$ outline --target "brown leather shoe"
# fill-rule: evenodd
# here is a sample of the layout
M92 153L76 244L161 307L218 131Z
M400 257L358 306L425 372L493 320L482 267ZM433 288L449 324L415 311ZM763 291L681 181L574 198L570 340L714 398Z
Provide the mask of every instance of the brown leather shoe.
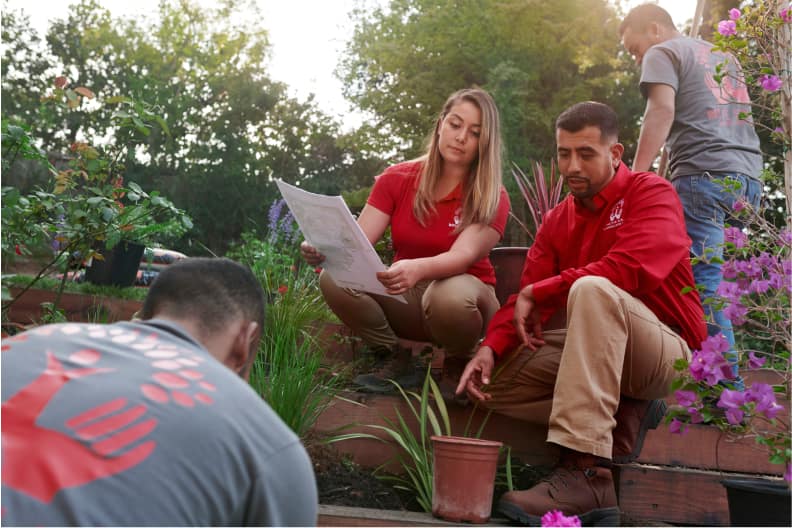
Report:
M667 406L664 400L639 400L622 396L615 417L617 424L613 431L613 462L622 464L634 461L640 454L647 430L657 428L667 410Z
M541 517L550 510L559 510L566 516L576 515L580 518L582 526L619 526L620 517L613 478L609 468L594 465L584 468L573 465L561 465L551 475L535 486L527 490L506 492L500 500L496 509L510 519L529 526L541 526Z

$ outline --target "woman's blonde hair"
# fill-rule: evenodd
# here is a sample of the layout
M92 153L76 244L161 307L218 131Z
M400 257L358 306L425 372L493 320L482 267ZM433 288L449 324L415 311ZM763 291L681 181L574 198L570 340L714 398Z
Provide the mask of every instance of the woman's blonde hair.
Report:
M502 148L498 110L492 97L484 90L477 88L458 90L449 97L437 119L429 140L426 154L420 158L423 162L419 183L413 206L414 213L419 222L424 225L427 218L435 211L433 191L441 175L443 159L439 151L438 134L443 121L453 106L463 101L469 101L478 107L481 113L481 129L478 141L478 156L471 166L471 171L462 185L463 193L461 218L455 232L460 231L471 224L478 223L489 224L495 216L498 206L502 183L501 154Z

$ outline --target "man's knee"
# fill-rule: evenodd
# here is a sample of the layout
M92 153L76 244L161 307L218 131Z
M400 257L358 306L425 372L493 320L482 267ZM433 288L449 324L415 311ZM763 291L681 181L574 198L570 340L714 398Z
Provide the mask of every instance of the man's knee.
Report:
M616 287L611 281L603 277L590 275L579 278L571 286L569 294L570 297L576 296L581 294L586 295L608 293L613 292Z
M622 301L625 296L630 295L619 288L606 278L598 276L586 276L580 278L574 282L569 291L567 302L567 309L570 316L576 305L580 307L585 305L588 316L594 316L598 313L604 313L611 307L615 308L622 305Z

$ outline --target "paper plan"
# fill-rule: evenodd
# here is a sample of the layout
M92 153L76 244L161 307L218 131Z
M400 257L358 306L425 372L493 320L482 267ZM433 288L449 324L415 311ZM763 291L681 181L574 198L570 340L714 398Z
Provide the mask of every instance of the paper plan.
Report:
M319 250L325 257L322 267L328 272L335 283L340 286L391 297L400 301L406 303L402 295L388 295L384 286L376 279L376 273L387 269L358 224L341 196L329 196L311 193L276 179L277 186L295 218L307 242Z

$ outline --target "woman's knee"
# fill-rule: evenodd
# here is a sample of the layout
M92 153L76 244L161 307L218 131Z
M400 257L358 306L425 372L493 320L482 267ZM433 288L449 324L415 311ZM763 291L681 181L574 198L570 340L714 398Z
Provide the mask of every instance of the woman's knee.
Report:
M442 314L451 316L455 314L462 316L478 311L478 295L475 287L471 287L469 278L473 280L479 280L474 277L460 275L433 281L424 294L422 300L422 307L425 315L429 318L433 315Z

